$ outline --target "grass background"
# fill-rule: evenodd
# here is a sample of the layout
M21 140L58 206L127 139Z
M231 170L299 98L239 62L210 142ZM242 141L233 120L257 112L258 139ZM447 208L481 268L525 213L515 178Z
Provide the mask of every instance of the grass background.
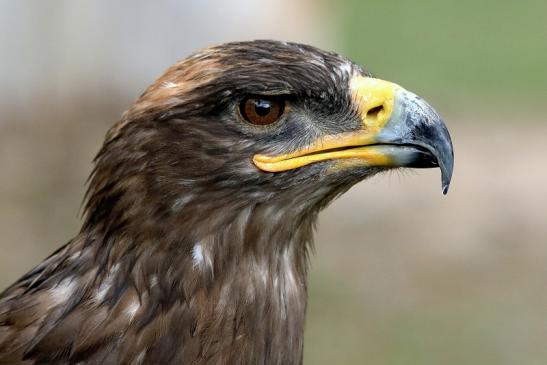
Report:
M438 101L450 112L459 112L468 104L474 109L501 109L505 112L511 111L520 115L540 105L544 111L547 92L547 27L546 22L547 2L536 0L510 1L483 0L479 1L420 0L369 1L347 0L341 10L342 45L347 54L358 62L368 65L375 74L389 76L403 85L411 85L421 94L425 94Z

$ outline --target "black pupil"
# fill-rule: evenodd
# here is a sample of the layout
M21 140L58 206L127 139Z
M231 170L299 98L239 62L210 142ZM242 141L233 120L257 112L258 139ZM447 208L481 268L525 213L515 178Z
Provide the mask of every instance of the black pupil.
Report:
M271 102L267 100L259 99L255 101L255 111L258 115L262 117L266 116L270 113L271 109Z

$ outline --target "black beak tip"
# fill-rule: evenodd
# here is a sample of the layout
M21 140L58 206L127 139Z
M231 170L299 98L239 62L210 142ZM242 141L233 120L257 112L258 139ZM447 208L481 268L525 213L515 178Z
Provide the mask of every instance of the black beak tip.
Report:
M439 162L441 173L442 191L443 195L447 195L451 181L452 177L453 167L453 158L447 161L440 161ZM449 166L446 166L447 162Z

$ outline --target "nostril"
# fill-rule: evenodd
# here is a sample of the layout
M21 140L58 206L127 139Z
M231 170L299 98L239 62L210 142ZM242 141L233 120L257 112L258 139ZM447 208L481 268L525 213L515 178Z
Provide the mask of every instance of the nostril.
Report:
M370 109L367 113L367 117L376 119L381 111L383 111L384 108L383 105L379 105Z

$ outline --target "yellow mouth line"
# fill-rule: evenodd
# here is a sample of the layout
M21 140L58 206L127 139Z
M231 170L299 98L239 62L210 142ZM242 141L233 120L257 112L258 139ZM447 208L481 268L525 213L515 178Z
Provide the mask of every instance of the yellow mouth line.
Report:
M308 165L312 163L328 160L339 159L357 158L362 160L363 165L374 166L390 166L392 162L389 156L378 150L377 145L372 145L376 142L368 133L360 132L339 135L325 138L311 146L289 154L274 156L270 156L258 154L253 157L254 164L261 170L271 172L278 172L285 171Z
M391 165L391 159L387 156L375 149L375 146L364 146L331 152L318 153L274 162L266 161L265 156L258 155L254 157L253 161L255 165L263 171L274 172L278 172L285 171L308 165L313 163L327 160L338 159L357 158L362 160L363 165L372 166L387 166Z

